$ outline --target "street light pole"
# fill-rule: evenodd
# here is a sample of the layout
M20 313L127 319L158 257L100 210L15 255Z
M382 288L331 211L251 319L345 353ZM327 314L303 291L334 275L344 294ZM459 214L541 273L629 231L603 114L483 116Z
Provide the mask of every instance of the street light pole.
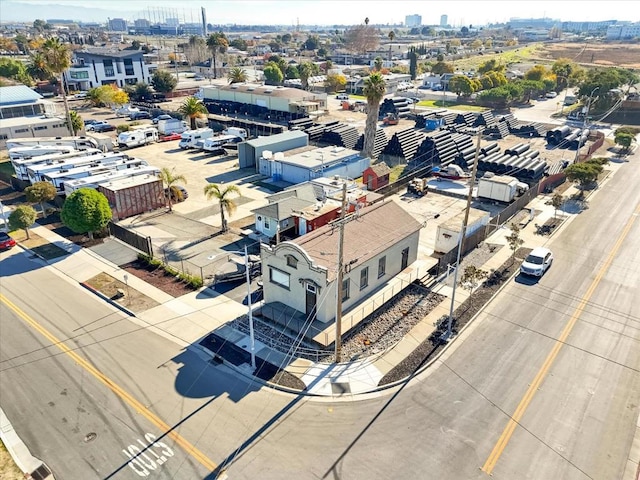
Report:
M483 129L479 129L473 167L470 182L464 218L460 234L458 245L456 266L454 272L453 287L449 315L447 325L447 332L440 338L445 341L451 338L452 334L453 313L455 302L455 297L457 286L458 272L460 264L464 238L465 237L473 194L473 188L477 171Z
M597 86L592 91L589 96L583 122L582 131L586 130L588 123L588 117L593 95L601 87ZM580 138L578 138L578 144L576 150L576 154L574 159L574 163L577 163L579 159L579 154L581 145L580 144Z
M251 283L249 267L248 254L247 246L245 244L244 248L245 264L245 269L248 293L247 297L250 341L251 368L255 371L256 367L255 354L255 341L253 320L252 313L251 288Z

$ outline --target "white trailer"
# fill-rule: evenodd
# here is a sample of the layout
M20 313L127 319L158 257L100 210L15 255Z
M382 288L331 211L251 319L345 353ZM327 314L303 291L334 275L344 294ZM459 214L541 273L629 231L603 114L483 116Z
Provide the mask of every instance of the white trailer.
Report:
M144 166L148 165L146 161L139 159L124 159L122 160L113 162L112 164L92 166L86 166L74 168L68 170L58 171L43 175L43 179L53 184L56 188L59 195L64 194L64 188L65 182L76 179L107 173L118 170L126 170L140 166Z
M200 128L202 129L189 130L181 134L181 138L178 145L181 149L195 148L198 142L202 142L209 138L214 137L214 131L209 128Z
M36 145L32 146L14 147L9 149L8 152L10 160L27 159L45 155L62 154L70 153L76 151L72 146L56 146Z
M105 154L98 152L96 153L67 159L64 161L52 161L31 165L27 169L27 173L28 179L32 184L41 181L45 181L44 175L58 171L65 170L69 170L80 167L87 166L97 166L103 164L107 164L128 158L128 156L122 153L116 154Z
M205 139L199 147L202 150L206 152L219 152L224 150L224 146L231 142L235 141L238 137L231 135L220 135Z
M75 150L84 150L92 148L100 148L99 142L94 138L87 136L77 136L73 137L46 137L24 138L10 139L6 141L6 148L9 149L20 147L47 146L58 146L71 147Z
M514 177L503 175L498 175L486 174L478 180L478 190L477 194L478 198L483 198L508 203L512 201L517 195L522 193L529 187L525 184L520 182Z
M434 251L440 253L446 253L457 247L459 243L462 229L462 224L464 220L465 213L463 210L461 213L440 223L437 228ZM470 208L469 217L465 234L466 238L489 223L490 216L489 212L473 208Z
M188 124L183 120L172 118L170 119L160 120L158 123L158 130L161 135L168 135L176 133L180 134L188 130Z
M156 128L147 126L147 127L132 130L120 133L117 140L119 147L131 148L157 142L159 138L158 131Z
M84 156L100 152L96 149L89 149L91 150L80 151L74 150L67 153L61 153L57 152L50 154L33 157L28 157L11 159L11 163L14 169L17 178L21 180L29 180L27 168L36 165L51 163L61 163L73 158L83 157Z
M124 170L116 170L97 175L65 181L64 186L64 195L68 196L72 193L81 188L91 188L95 189L104 184L125 178L143 175L151 175L158 176L161 170L156 167L145 165L142 165Z

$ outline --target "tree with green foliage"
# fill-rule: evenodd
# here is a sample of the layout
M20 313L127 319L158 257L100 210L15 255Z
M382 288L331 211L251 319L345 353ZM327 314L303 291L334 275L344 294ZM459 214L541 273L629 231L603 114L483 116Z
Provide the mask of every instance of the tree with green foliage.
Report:
M178 111L184 118L188 118L190 121L190 127L192 130L197 128L197 124L196 120L199 118L206 117L208 111L205 105L197 98L192 96L186 98L182 103L178 109Z
M33 22L33 27L37 32L42 33L45 29L47 25L47 23L45 20L37 19Z
M317 49L318 47L319 49L320 41L318 35L309 35L306 40L302 45L303 49L312 51Z
M632 144L635 139L635 135L630 133L622 132L616 132L614 138L615 144L622 146L625 153L629 152L630 148Z
M572 182L579 184L581 198L584 194L584 190L591 184L596 181L599 175L603 170L603 164L606 163L606 159L593 159L580 163L574 163L568 166L564 171L567 179Z
M93 233L104 228L112 218L112 212L107 199L103 194L92 188L81 188L68 196L65 201L61 213L61 219L63 223L76 233L87 233L90 239L93 239Z
M159 176L162 182L166 189L168 189L169 193L167 196L169 211L172 211L172 196L177 197L177 192L181 191L175 187L181 184L186 184L187 180L185 176L181 174L174 173L175 169L170 169L166 167L162 167L161 171Z
M43 43L42 52L47 62L48 68L51 74L59 78L65 111L65 115L69 131L73 136L72 127L73 123L70 116L70 112L67 99L67 90L64 79L64 72L71 67L71 51L69 46L63 43L57 38L49 38Z
M230 84L239 83L246 83L248 78L246 70L240 67L234 67L229 70L228 77Z
M374 60L374 69L379 72L382 70L384 62L383 58L379 56L377 56Z
M454 75L449 81L449 90L453 92L457 95L470 96L474 92L473 87L471 80L467 76L463 75Z
M33 80L29 74L28 69L21 61L12 59L7 57L2 57L0 60L0 77L3 77L15 80L28 86L33 85Z
M524 242L524 240L520 238L520 230L519 226L515 223L511 223L510 227L511 233L504 238L507 240L509 247L512 252L511 259L512 257L512 263L515 258L515 255L517 251Z
M363 93L366 98L368 107L365 125L363 147L363 155L374 160L373 153L375 138L380 107L380 104L386 92L386 84L384 79L380 73L375 72L364 80L364 84Z
M432 73L439 75L446 73L452 73L454 72L454 68L453 64L446 62L437 62L437 63L433 65L431 69Z
M137 82L135 85L131 86L130 85L126 86L124 90L129 96L132 100L137 101L141 101L151 99L153 92L149 84L142 82Z
M278 66L275 62L267 62L263 69L263 73L265 77L267 83L271 85L280 85L284 79L284 75Z
M494 70L493 70L486 73L485 76L489 77L491 80L494 88L507 85L509 83L504 73Z
M556 76L556 87L558 90L562 90L566 88L570 85L570 79L572 78L572 74L576 71L578 67L576 63L569 59L565 58L559 58L552 64L551 70Z
M153 75L152 79L151 84L156 92L166 93L171 92L176 88L178 81L173 74L166 70L156 70Z
M324 47L319 47L316 53L318 58L324 59L327 57L328 53L327 49Z
M300 75L298 69L296 65L289 65L287 68L285 76L286 79L299 79Z
M44 203L55 199L57 194L57 189L52 183L44 181L40 181L33 184L25 189L26 198L28 202L39 204L42 212L43 218L47 217Z
M237 209L237 205L231 197L231 195L241 195L239 188L235 185L228 185L223 190L218 184L209 183L204 188L204 194L208 200L217 199L219 204L221 217L221 228L222 232L228 232L228 226L227 219L225 215L225 210L228 214L230 218L233 213Z
M248 49L248 45L247 41L241 38L236 38L229 43L229 46L241 51L247 51Z
M524 74L524 80L542 81L546 78L551 74L550 70L544 65L535 65Z
M542 81L528 80L520 80L520 81L515 82L519 84L523 91L524 96L523 100L525 103L529 103L531 99L532 95L537 95L545 90L545 86Z
M511 92L505 85L501 87L493 88L479 93L477 97L477 101L480 105L485 106L502 109L507 107L510 104L514 97Z
M221 31L212 34L208 37L206 43L208 48L212 55L212 60L213 74L214 78L217 78L217 59L218 55L225 53L229 46L228 41L224 33Z
M418 55L416 51L415 47L411 47L408 55L409 59L409 72L411 76L412 81L416 79L418 72Z
M91 88L87 93L87 98L92 105L98 107L110 105L113 103L112 101L114 90L110 85L102 85L102 86Z
M312 63L307 61L302 61L298 67L299 72L302 85L302 88L306 90L310 87L308 82L310 77L314 75L317 71Z
M37 212L30 205L20 205L9 215L8 220L9 228L13 230L18 229L23 229L28 239L30 238L30 233L29 228L35 223L37 216Z
M478 74L482 75L487 73L491 71L501 72L505 72L506 67L500 63L498 59L493 58L484 62L479 65L477 70Z

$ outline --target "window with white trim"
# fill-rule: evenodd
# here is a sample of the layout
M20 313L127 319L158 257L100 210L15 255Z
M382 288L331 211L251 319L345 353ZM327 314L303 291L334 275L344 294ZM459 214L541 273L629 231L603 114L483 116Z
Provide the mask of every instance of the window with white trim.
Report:
M360 290L361 290L365 289L368 285L368 267L364 267L360 272Z
M269 274L270 282L280 286L289 290L290 286L290 275L286 273L273 267L270 267Z

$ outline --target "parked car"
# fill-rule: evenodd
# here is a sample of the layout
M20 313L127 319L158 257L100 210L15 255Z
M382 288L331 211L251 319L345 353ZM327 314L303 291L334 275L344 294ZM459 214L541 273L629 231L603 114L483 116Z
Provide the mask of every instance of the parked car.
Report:
M443 86L438 84L439 85L434 85L432 88L433 91L441 91L443 90Z
M553 260L553 254L548 248L542 247L537 247L531 251L529 255L525 258L520 268L520 274L526 275L540 277L551 267Z
M91 131L93 131L99 133L117 130L115 126L105 122L105 123L94 124L89 126L90 128L91 126Z
M86 128L88 125L92 125L100 121L93 119L87 119L83 121Z
M152 119L152 122L154 125L159 123L159 121L164 120L169 120L172 118L171 115L166 114L162 114Z
M546 93L546 98L556 98L558 94L554 91L551 91Z
M341 100L349 100L349 95L345 93L341 94L336 95L336 99Z
M74 99L86 99L88 95L88 93L86 92L80 92L74 95L73 96Z
M15 246L16 245L16 241L5 232L0 232L0 249L4 250L9 249Z
M171 134L165 135L160 137L159 140L161 142L171 141L180 140L182 136L181 133L173 133Z
M91 123L87 124L85 123L87 132L88 131L94 131L94 129L102 125L109 125L108 121L102 120L90 120Z
M139 112L134 112L130 114L129 118L131 119L129 120L151 119L151 115L149 112L145 111L137 111Z
M201 81L205 79L205 77L201 75L196 75L192 78L197 81Z
M168 199L170 193L171 195L171 200L175 202L180 202L186 200L189 196L187 191L184 187L175 185L170 188L165 188L165 195Z

